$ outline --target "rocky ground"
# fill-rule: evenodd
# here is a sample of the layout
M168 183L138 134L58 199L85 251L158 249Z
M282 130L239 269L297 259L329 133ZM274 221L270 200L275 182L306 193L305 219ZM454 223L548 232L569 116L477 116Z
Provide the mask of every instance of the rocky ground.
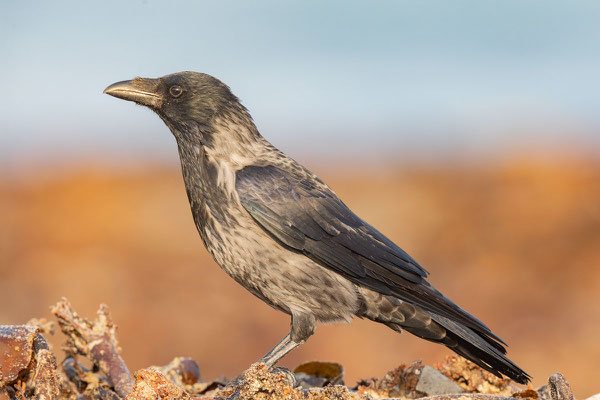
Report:
M531 387L525 389L515 385L508 379L500 379L460 357L448 357L444 362L432 367L418 361L408 365L401 365L380 378L363 379L353 386L344 384L344 368L337 363L314 362L304 363L291 371L284 369L267 370L264 364L254 364L239 377L206 382L202 380L198 364L189 358L176 358L166 366L145 368L132 375L121 357L114 324L107 306L101 305L95 320L91 321L78 315L67 300L63 299L51 309L65 340L61 353L49 347L44 336L55 334L55 323L44 320L31 320L25 325L0 326L0 400L33 399L45 400L56 399L103 400L214 399L410 399L426 398L432 400L500 400L512 398L551 400L575 400L565 377L558 373L550 377L547 384L536 390ZM57 354L64 353L63 361L58 365Z

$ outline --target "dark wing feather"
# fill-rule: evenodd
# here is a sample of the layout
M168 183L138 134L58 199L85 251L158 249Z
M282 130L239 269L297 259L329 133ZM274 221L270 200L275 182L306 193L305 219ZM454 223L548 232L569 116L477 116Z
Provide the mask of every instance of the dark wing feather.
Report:
M465 325L497 341L504 343L480 321L456 305L429 284L425 279L428 274L415 260L381 233L358 217L326 186L307 173L285 171L272 165L262 166L247 166L236 173L236 191L244 208L267 232L287 247L303 253L325 267L333 270L355 283L386 295L391 295L420 306L424 309ZM504 350L499 344L497 348Z

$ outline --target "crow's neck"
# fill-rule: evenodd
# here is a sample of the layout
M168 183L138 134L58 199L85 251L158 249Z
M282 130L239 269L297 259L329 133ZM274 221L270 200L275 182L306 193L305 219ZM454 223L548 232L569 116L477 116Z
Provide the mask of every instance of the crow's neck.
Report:
M215 215L222 215L225 209L224 205L226 204L229 198L229 194L216 184L218 175L217 166L208 160L205 151L201 145L193 145L192 143L178 140L178 145L183 177L188 198L195 223L201 236L206 245L205 233L206 227L211 225Z
M177 140L185 186L193 215L197 227L204 240L204 232L215 221L221 224L227 224L231 221L228 213L232 202L237 202L237 196L235 190L235 175L237 171L248 165L261 164L268 154L277 150L260 135L249 117L246 120L229 116L218 118L211 125L210 129L203 131L202 135L186 133L174 134Z

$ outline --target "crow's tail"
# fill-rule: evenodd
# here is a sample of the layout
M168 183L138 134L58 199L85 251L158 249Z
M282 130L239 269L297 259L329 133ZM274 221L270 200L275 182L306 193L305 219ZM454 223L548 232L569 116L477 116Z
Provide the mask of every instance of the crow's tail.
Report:
M430 341L443 344L458 354L473 362L482 368L501 378L502 373L518 383L525 384L529 382L531 377L506 356L506 350L503 345L491 338L469 328L466 328L446 318L429 314L434 324L442 327L446 332L443 338L435 338L428 334L427 329L409 327L403 326L405 330L417 336ZM389 326L395 329L396 327Z
M493 333L480 332L451 320L395 298L371 292L369 296L365 296L366 308L357 316L367 318L382 323L399 332L405 330L419 337L429 341L442 344L500 378L503 374L519 383L526 384L531 377L507 357L505 347Z

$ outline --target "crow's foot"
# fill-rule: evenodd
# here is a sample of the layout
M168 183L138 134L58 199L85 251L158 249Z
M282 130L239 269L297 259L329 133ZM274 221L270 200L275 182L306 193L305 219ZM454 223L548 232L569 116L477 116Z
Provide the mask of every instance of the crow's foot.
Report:
M270 369L270 373L283 375L283 379L293 388L297 387L297 382L295 374L289 369L285 367L274 367Z

